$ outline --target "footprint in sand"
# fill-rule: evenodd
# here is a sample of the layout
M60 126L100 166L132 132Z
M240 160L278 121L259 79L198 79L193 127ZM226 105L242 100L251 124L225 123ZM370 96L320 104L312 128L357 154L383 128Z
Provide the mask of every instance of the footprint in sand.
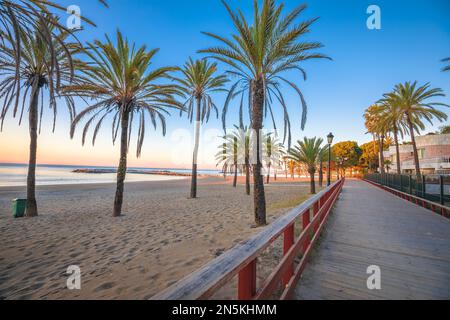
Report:
M104 283L95 289L94 291L97 292L113 288L115 285L115 283L113 282L107 282L105 283Z

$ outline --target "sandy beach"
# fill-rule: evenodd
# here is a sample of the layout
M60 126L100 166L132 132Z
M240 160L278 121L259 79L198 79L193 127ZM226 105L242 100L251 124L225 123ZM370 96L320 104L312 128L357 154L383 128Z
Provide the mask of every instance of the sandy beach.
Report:
M40 216L36 218L13 219L11 212L11 199L25 196L25 187L1 187L0 193L0 299L147 299L203 265L218 255L262 229L252 229L252 207L253 197L245 195L242 183L236 189L219 177L208 177L199 180L199 199L188 199L189 180L126 183L123 217L113 218L111 214L115 184L39 186L37 196ZM269 222L308 198L308 183L288 180L283 183L280 179L266 187ZM66 289L67 269L71 265L78 265L81 269L81 290L70 290Z

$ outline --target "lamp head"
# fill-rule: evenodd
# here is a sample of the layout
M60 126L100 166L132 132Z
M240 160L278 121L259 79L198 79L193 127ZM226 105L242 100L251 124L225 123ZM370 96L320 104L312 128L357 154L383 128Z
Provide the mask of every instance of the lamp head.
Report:
M327 137L328 144L331 145L333 141L334 136L332 136L334 135L330 132Z

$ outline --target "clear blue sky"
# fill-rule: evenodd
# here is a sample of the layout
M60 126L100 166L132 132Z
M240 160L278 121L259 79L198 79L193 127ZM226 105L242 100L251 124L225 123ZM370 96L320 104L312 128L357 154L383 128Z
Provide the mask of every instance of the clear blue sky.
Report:
M417 80L422 83L429 82L434 86L443 88L450 95L450 72L444 73L439 71L443 66L440 59L450 56L450 1L446 0L383 0L339 0L316 0L305 2L309 5L301 19L320 17L306 38L322 42L325 46L321 51L333 58L333 61L319 60L304 63L309 77L306 82L292 73L289 78L296 81L303 91L309 107L308 122L304 131L300 131L300 106L297 96L287 88L286 95L289 104L294 140L304 136L326 136L329 131L333 132L338 140L355 140L361 143L371 140L365 133L362 115L366 108L397 83L409 80ZM98 28L87 27L79 37L83 40L103 39L105 33L112 34L118 27L131 41L160 49L154 65L180 65L190 56L198 57L197 50L213 45L215 41L200 33L205 30L228 36L234 29L225 9L219 0L127 0L109 0L110 8L105 10L96 0L77 0L83 15L94 21ZM370 30L366 28L367 6L375 4L381 8L382 30ZM168 138L161 138L159 132L150 134L146 139L147 147L157 146L159 153L170 152L164 149ZM251 17L253 0L228 0L230 6L241 8L247 16ZM169 132L178 128L190 129L189 123L178 115L169 119ZM288 11L304 1L284 0ZM58 131L63 136L68 128L62 115ZM221 128L220 120L212 119L206 128ZM109 129L105 127L104 142L105 146L111 146ZM220 107L224 99L223 95L217 95L216 100ZM64 5L74 4L72 0L58 0ZM19 139L25 147L28 143L25 135ZM151 152L146 155L144 150L144 157L151 163ZM230 115L229 124L236 120ZM111 160L114 165L116 158L115 153ZM446 97L443 101L450 103L450 98ZM26 133L26 128L22 126L21 131Z

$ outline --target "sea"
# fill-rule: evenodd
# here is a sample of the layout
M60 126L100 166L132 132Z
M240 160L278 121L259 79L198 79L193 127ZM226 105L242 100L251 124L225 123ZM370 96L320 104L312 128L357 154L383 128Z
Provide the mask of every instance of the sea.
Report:
M36 172L36 185L43 185L83 184L98 183L111 183L116 181L116 173L74 173L73 171L77 169L94 169L107 170L116 169L115 167L64 165L43 165L37 165ZM28 168L27 164L0 163L0 187L11 186L26 186L26 181ZM126 178L126 182L150 181L159 181L183 179L183 177L145 174L140 174L139 171L167 171L175 173L190 173L191 169L155 168L128 167L137 173L127 173ZM221 173L217 170L198 170L198 174L218 175Z

